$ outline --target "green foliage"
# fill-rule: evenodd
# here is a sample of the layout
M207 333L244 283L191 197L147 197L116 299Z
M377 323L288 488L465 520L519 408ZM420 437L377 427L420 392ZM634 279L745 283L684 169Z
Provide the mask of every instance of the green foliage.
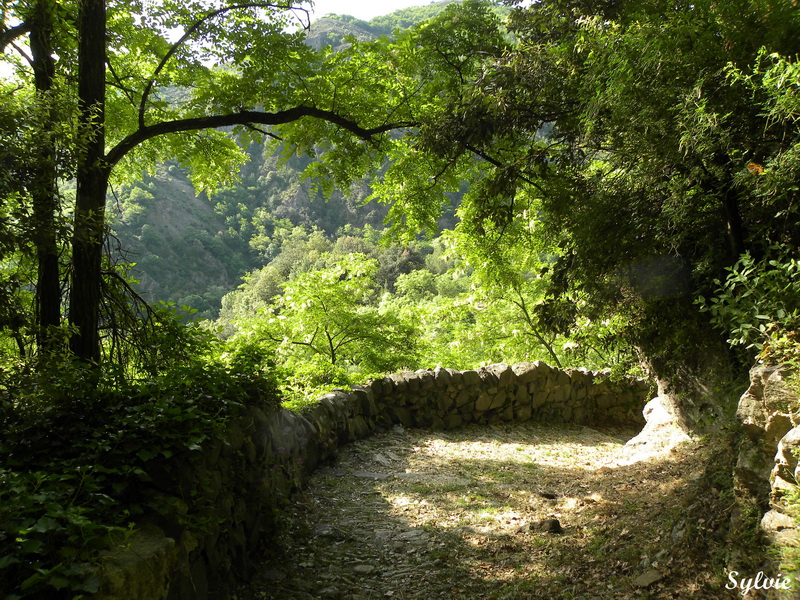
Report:
M93 517L99 506L114 504L92 477L80 472L62 472L44 471L22 472L0 467L2 509L3 535L14 541L2 543L0 566L4 583L0 588L7 598L32 598L83 597L83 593L93 593L98 590L99 578L86 563L81 562L81 553L103 545L114 532L124 532L123 528L96 522ZM93 504L92 508L87 507L88 501Z
M416 361L414 328L389 311L380 311L376 304L378 290L375 280L378 269L378 262L361 254L348 254L334 260L329 267L298 273L283 285L283 294L266 302L258 315L244 313L237 326L239 330L228 342L235 347L242 343L257 342L274 349L277 362L284 370L288 379L286 390L299 387L314 388L332 384L341 385L355 381L366 373L390 371L409 366Z
M262 146L255 144L248 149L252 160L240 172L241 180L221 189L212 197L196 196L183 170L175 164L164 165L132 186L115 189L115 200L110 207L113 230L128 260L137 263L131 271L140 282L135 289L150 301L163 300L197 308L196 318L215 318L219 313L221 296L233 287L246 272L257 272L283 252L282 258L272 266L282 271L284 279L296 260L313 264L315 258L303 255L310 229L317 229L329 239L344 227L381 227L387 212L386 207L377 204L363 205L363 199L369 194L368 179L343 192L335 192L327 202L312 195L301 174L308 162L295 157L282 165ZM391 257L372 253L384 265ZM380 276L388 283L393 280L392 272ZM294 238L295 250L289 251L289 238Z
M707 300L701 296L697 301L702 310L710 313L712 323L728 335L728 343L735 348L742 346L751 359L755 354L760 361L781 365L788 370L787 379L791 386L800 392L800 299L800 261L792 257L794 253L784 246L773 246L766 257L757 260L747 253L730 269L727 277L723 282L716 280L718 287L714 296Z
M429 299L437 294L437 278L435 274L429 271L421 269L407 274L401 274L396 281L395 287L398 295L404 297L410 302L418 302Z
M44 102L45 111L20 111L33 141L45 139L34 172L47 186L46 194L31 193L34 210L36 256L50 292L37 299L43 313L39 339L47 338L47 325L59 323L61 302L68 296L69 322L76 327L70 347L88 361L99 359L97 328L102 238L105 233L105 192L108 184L123 188L169 159L185 168L195 193L231 193L215 207L226 222L223 229L200 228L175 249L168 236L143 219L149 205L163 199L137 186L123 192L117 225L142 229L132 234L158 252L140 262L161 279L179 278L180 262L170 255L211 258L222 275L213 292L190 291L177 301L199 303L209 317L220 294L214 293L257 265L249 250L262 248L271 223L264 210L275 196L317 198L321 187L346 189L382 160L380 146L392 129L413 124L413 113L406 100L416 97L411 77L385 77L393 68L383 62L388 42L375 43L376 52L335 54L328 50L316 53L305 41L305 30L291 27L293 20L308 17L305 9L291 5L247 4L220 5L211 1L143 3L105 0L92 6L94 17L80 23L89 10L72 11L50 1L10 5L2 18L23 24L8 31L0 60L22 67L7 51L18 32L47 47L30 59L33 73L18 69L18 88ZM268 186L244 185L238 173L265 135L278 141L284 123L303 120L282 146L288 163L298 150L313 158L331 149L349 156L347 161L302 165L329 173L332 182L308 185L287 176L269 191L272 198L258 194ZM73 230L54 237L58 177L62 171L77 173L76 201L71 214ZM71 287L58 285L59 244L72 240ZM49 157L64 157L65 169L54 168ZM348 197L353 205L365 196L363 187ZM80 136L71 133L77 116ZM310 119L327 122L306 128ZM103 104L94 115L94 98ZM10 47L25 55L18 44Z
M725 281L715 280L718 287L714 296L708 302L702 296L698 301L703 309L711 313L713 323L728 334L730 344L758 351L766 344L773 334L781 334L795 330L800 326L800 260L789 257L780 247L774 247L771 256L757 261L748 253L744 254L730 270Z
M392 162L373 185L375 197L391 203L390 219L405 232L434 231L446 195L468 179L470 188L458 209L460 246L486 294L495 280L542 344L552 346L555 334L566 335L589 356L597 353L630 366L636 362L631 352L619 357L608 345L620 340L618 348L636 345L654 372L668 379L680 370L682 383L728 373L723 341L715 337L707 316L691 304L697 295L711 296L718 278L747 251L758 257L776 243L795 249L799 243L797 221L797 64L792 43L800 30L799 14L782 1L721 3L707 1L677 6L657 0L604 4L548 0L513 10L506 25L513 36L513 44L485 4L454 5L429 22L397 37L393 46L354 43L353 51L380 56L420 92L405 102L419 125L385 141L382 150ZM326 164L317 173L349 177L346 168ZM363 147L352 165L367 165ZM397 93L375 85L376 93ZM333 148L331 160L344 160Z
M102 321L108 367L103 373L74 364L64 349L73 328L53 328L51 350L36 364L22 359L31 347L37 238L31 229L35 156L45 157L49 130L64 164L55 165L58 177L69 177L87 140L74 138L75 26L69 10L54 2L53 50L59 57L55 91L38 94L20 60L3 57L19 69L19 85L3 84L0 119L0 305L1 367L0 572L4 593L41 598L93 592L98 582L84 562L152 507L143 500L157 462L197 455L241 402L275 403L274 380L295 400L313 389L345 385L384 371L431 366L469 368L488 362L545 359L557 364L628 369L635 365L634 344L672 370L713 348L708 319L738 345L788 365L798 365L798 133L798 13L784 0L676 3L659 0L607 3L544 0L514 10L505 25L493 3L468 2L415 9L358 27L389 36L315 51L287 28L289 16L277 8L166 1L153 4L110 2L106 123L118 205L114 229L139 255L143 290L175 302L152 311L137 299L125 268L104 262ZM159 126L253 109L275 112L296 105L331 110L340 121L308 120L269 128L281 143L264 147L257 129L239 126L232 133ZM218 348L205 328L185 326L178 313L213 318L219 297L246 273L242 286L224 297L218 325L227 341ZM420 231L435 235L456 198L461 198L455 230L429 243L416 240ZM387 214L402 245L378 245L375 229ZM59 245L70 238L59 197L53 219ZM377 208L346 227L368 197L391 206ZM169 44L169 31L187 31L191 43ZM19 2L8 14L24 20L31 5ZM691 302L699 293L708 298L701 314ZM435 18L400 32L420 17L435 13ZM357 122L363 135L340 125Z
M0 537L0 595L10 598L73 598L97 591L99 580L92 562L97 551L120 543L138 519L160 510L148 495L158 488L152 476L169 468L173 460L190 461L199 457L205 444L224 432L226 419L243 403L267 407L276 405L274 374L269 369L269 359L260 350L242 347L217 360L215 348L206 342L194 345L195 356L168 364L162 355L162 369L141 382L124 384L106 378L97 385L90 369L66 359L37 374L14 368L2 369L0 384ZM174 348L173 336L180 330L161 330L162 344ZM187 499L191 515L194 501Z
M553 333L542 325L533 309L543 300L549 275L544 265L551 260L546 253L529 253L521 238L519 247L500 247L492 258L490 248L477 248L460 231L444 233L440 238L403 247L379 244L380 235L370 228L359 230L348 226L333 243L317 232L295 228L285 234L272 263L248 275L239 289L226 295L216 328L230 345L254 344L275 352L276 366L281 372L283 397L293 406L300 406L329 389L363 382L366 378L404 368L445 367L467 369L496 362L516 362L542 359L556 365L610 368L624 373L636 366L631 349L619 335L620 325L612 321L592 322L585 318L565 335Z

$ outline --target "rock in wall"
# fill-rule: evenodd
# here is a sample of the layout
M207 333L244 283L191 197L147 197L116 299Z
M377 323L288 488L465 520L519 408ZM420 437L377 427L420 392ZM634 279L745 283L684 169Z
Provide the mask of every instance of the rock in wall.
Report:
M470 423L486 424L504 421L530 421L592 425L643 425L642 410L652 391L647 381L635 379L612 381L608 373L579 370L559 370L539 361L514 365L498 364L464 372L441 368L393 374L347 390L329 392L302 415L282 409L267 415L257 407L245 407L230 423L223 439L210 440L196 459L171 464L152 473L157 485L140 530L113 552L107 552L97 560L102 584L96 598L104 600L199 600L225 598L236 583L248 579L252 571L251 559L269 540L275 524L275 511L319 464L334 457L341 445L369 436L373 431L399 423L407 427L451 429Z
M734 514L734 527L741 525L744 515L755 512L763 516L761 522L763 530L774 540L784 544L799 545L796 524L785 512L784 495L796 488L800 471L797 466L800 449L800 427L796 427L800 413L800 395L786 384L787 370L782 366L758 364L750 371L750 385L739 401L737 416L744 433L740 445L734 473L734 491L737 502L737 509Z

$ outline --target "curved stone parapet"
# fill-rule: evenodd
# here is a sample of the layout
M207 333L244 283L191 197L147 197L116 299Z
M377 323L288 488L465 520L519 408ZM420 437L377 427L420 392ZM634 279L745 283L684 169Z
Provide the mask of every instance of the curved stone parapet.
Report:
M651 395L650 383L637 379L612 380L607 373L576 369L559 370L539 361L514 365L496 364L475 370L459 371L441 368L393 374L350 389L335 390L322 396L317 403L300 414L283 409L267 414L255 407L244 407L239 417L230 421L226 438L205 444L201 460L162 467L165 473L174 473L174 484L167 476L153 503L154 509L137 534L114 552L109 552L97 562L102 584L96 598L104 600L200 600L224 598L238 581L247 578L253 567L251 560L275 531L276 510L318 465L335 457L340 446L368 436L377 429L396 425L450 430L468 424L526 421L588 425L643 425L642 409ZM186 498L201 499L189 508Z
M529 421L591 425L643 425L642 409L650 396L651 386L644 380L635 379L611 380L608 373L576 369L556 369L540 361L512 365L498 364L462 372L441 368L393 374L367 385L382 416L381 425L397 422L409 427L428 427L436 429L452 429L468 423L488 424L503 421Z

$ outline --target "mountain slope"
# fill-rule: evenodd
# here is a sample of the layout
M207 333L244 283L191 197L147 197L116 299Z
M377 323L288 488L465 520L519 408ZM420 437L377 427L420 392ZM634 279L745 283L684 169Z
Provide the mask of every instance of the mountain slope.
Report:
M374 203L364 205L363 201L371 192L367 180L348 190L336 191L328 202L312 194L310 183L302 181L301 173L311 159L295 156L283 162L270 147L254 144L246 148L251 160L240 171L241 181L219 192L212 198L196 195L185 172L176 165L161 165L155 175L117 191L108 204L112 230L129 261L137 263L132 275L139 281L138 290L148 301L165 300L197 308L199 317L216 318L222 295L238 286L244 274L261 267L269 261L275 229L296 226L320 230L330 237L347 224L360 228L366 225L381 229L387 213L387 206ZM413 7L365 22L349 16L330 15L313 22L306 41L315 48L346 45L346 37L367 40L405 28L437 15L453 0L446 0L423 7Z

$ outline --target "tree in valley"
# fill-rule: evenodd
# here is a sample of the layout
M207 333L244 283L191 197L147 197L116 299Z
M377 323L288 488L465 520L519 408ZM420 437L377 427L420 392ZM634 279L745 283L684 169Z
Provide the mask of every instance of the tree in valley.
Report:
M391 311L379 309L377 299L379 290L375 280L378 269L378 262L362 254L354 253L340 257L329 267L297 273L292 279L284 284L282 294L272 299L255 315L243 316L238 323L238 331L230 340L234 346L241 341L255 340L274 348L278 363L288 371L290 380L301 382L304 387L329 383L343 383L349 380L349 372L364 374L391 371L413 365L417 361L416 342L417 334L414 327Z

